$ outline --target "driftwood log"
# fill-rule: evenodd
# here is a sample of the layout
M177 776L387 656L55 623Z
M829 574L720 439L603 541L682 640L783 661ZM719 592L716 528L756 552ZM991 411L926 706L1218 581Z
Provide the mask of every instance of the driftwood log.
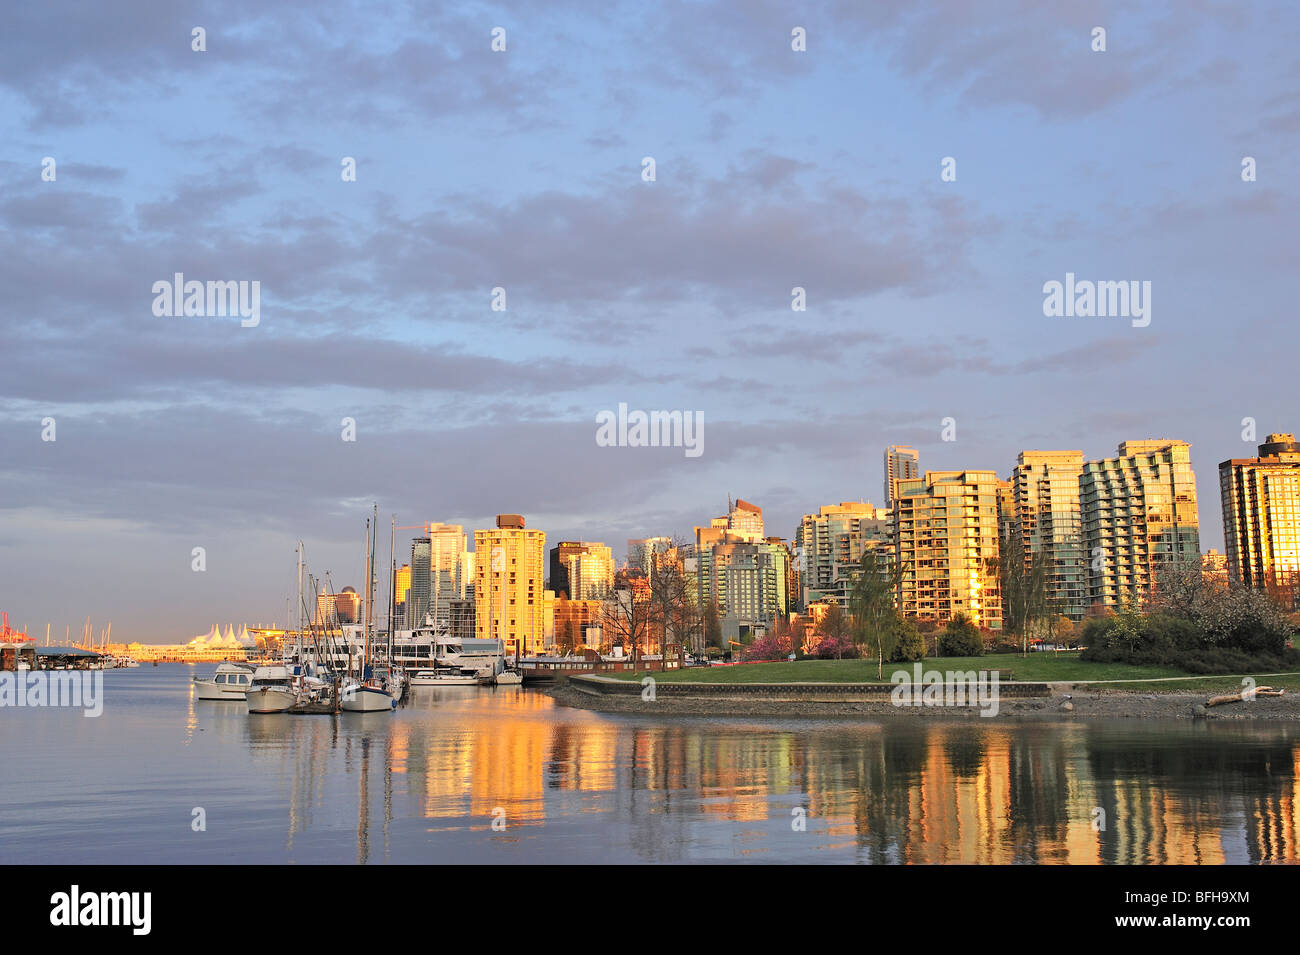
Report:
M1274 689L1270 687L1257 687L1253 691L1243 690L1238 693L1217 696L1207 701L1205 706L1210 707L1223 704L1239 702L1250 699L1254 696L1284 696L1285 689Z

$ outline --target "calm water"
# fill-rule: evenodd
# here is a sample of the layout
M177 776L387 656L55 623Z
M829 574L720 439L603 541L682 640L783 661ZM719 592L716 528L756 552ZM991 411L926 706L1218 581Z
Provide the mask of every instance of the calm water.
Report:
M616 717L562 708L537 691L416 688L412 701L394 714L344 714L337 717L248 716L241 704L199 702L192 695L189 677L215 667L163 666L105 673L105 713L93 720L74 710L0 709L0 863L681 862L685 861L1171 863L1291 861L1297 857L1296 806L1300 729L1287 725L925 723ZM206 810L206 832L191 830L194 807ZM1097 807L1105 812L1104 831L1093 831ZM806 813L805 831L796 831L796 808Z

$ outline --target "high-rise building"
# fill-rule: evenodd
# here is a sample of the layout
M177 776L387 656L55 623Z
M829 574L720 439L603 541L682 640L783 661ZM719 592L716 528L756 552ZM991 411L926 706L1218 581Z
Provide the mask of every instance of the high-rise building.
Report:
M799 602L804 606L841 591L840 581L849 578L858 567L863 552L873 541L882 545L890 543L890 512L866 502L842 502L837 505L822 506L817 513L804 515L795 536L795 548L799 565L802 589Z
M600 542L577 542L567 541L559 543L549 551L549 586L557 595L562 594L573 600L603 599L613 587L615 567L611 548Z
M394 588L395 618L399 622L405 620L405 607L409 595L411 576L411 568L409 564L403 564L396 571Z
M709 527L695 527L695 546L679 552L683 571L694 583L698 605L703 608L716 605L726 635L733 638L769 628L779 616L785 616L790 610L790 566L792 558L789 547L778 538L764 538L761 508L739 498L726 517L712 519Z
M704 564L709 579L707 590L711 599L716 599L719 614L732 637L770 628L777 619L789 613L788 580L790 553L785 544L776 537L759 541L730 540L713 544L708 550Z
M895 505L895 558L901 573L897 606L904 616L947 621L960 612L977 625L996 631L1002 628L1000 581L996 561L999 554L999 481L993 471L927 471L923 478L900 480Z
M1007 496L1010 552L1002 554L1002 559L1019 561L1028 571L1036 560L1041 561L1045 575L1045 595L1050 607L1076 621L1082 619L1087 610L1087 563L1083 543L1079 480L1083 465L1083 452L1075 450L1055 451L1029 450L1020 453Z
M464 598L465 588L472 577L472 569L466 567L468 551L466 534L462 525L428 522L425 531L430 543L430 606L438 623L449 622L450 600Z
M570 556L567 561L568 579L571 599L578 600L602 599L613 589L615 566L611 548L606 545L598 543L585 544L582 552Z
M464 599L467 586L472 579L471 555L467 549L467 538L462 525L428 522L424 525L424 536L413 540L408 578L408 595L404 603L404 619L408 628L422 625L431 613L435 623L446 624L449 620L451 599ZM403 583L400 574L397 583Z
M569 596L570 587L568 579L568 557L581 552L583 546L582 542L570 541L561 541L551 548L549 552L547 586L558 594Z
M1259 457L1226 460L1218 465L1228 574L1232 581L1258 589L1282 588L1293 590L1300 581L1300 445L1292 433L1273 433L1259 447Z
M1199 561L1200 550L1195 477L1190 462L1190 445L1182 440L1152 439L1120 443L1117 457L1085 462L1079 481L1084 550L1088 566L1087 603L1114 609L1142 603L1153 593L1161 567L1173 563Z
M317 603L315 623L318 626L334 626L359 623L360 617L361 599L353 587L345 587L342 591L336 594L323 593L317 595Z
M670 537L651 537L642 539L627 539L627 559L629 570L639 570L649 577L653 567L653 554L664 553L674 545Z
M543 531L526 529L521 514L498 515L496 529L475 530L475 631L478 638L503 640L508 653L536 654L545 649L547 624L544 605L545 535Z
M918 479L922 476L919 467L919 453L916 449L904 446L891 445L884 451L884 482L885 508L891 508L898 495L898 488L901 481Z
M738 498L727 516L727 530L751 540L761 540L764 536L764 524L761 507Z
M608 594L614 585L614 551L605 544L597 542L562 541L550 549L550 589L573 600L599 600Z
M586 647L599 648L604 605L602 600L574 600L557 598L554 603L554 627L556 644L561 650L580 649Z
M405 620L406 628L411 629L423 626L430 609L431 577L431 547L429 537L413 539L411 546L410 571L410 581L407 600L405 602Z
M450 635L456 640L474 639L475 635L475 613L474 600L472 594L464 599L452 599L449 603L449 617ZM473 590L472 584L469 589Z

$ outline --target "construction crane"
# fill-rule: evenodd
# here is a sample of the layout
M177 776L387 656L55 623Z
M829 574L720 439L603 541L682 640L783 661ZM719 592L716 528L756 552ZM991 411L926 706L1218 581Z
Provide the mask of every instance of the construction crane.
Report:
M10 625L8 613L5 611L0 613L0 641L11 642L26 642L32 639L23 631L13 629Z

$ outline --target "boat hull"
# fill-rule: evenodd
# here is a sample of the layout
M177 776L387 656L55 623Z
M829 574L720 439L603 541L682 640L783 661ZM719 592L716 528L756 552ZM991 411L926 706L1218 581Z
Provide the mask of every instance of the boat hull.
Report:
M350 687L344 694L341 701L341 708L348 712L369 712L390 711L395 708L396 702L390 694L384 690L377 688L364 686Z
M243 702L246 698L247 688L241 687L231 689L214 684L209 681L199 681L195 680L196 695L199 700L212 701L232 701Z
M282 713L288 710L296 701L296 696L283 688L270 688L256 688L248 690L246 694L246 701L249 714L259 714Z
M479 686L479 676L472 674L427 674L415 673L408 676L409 686Z

